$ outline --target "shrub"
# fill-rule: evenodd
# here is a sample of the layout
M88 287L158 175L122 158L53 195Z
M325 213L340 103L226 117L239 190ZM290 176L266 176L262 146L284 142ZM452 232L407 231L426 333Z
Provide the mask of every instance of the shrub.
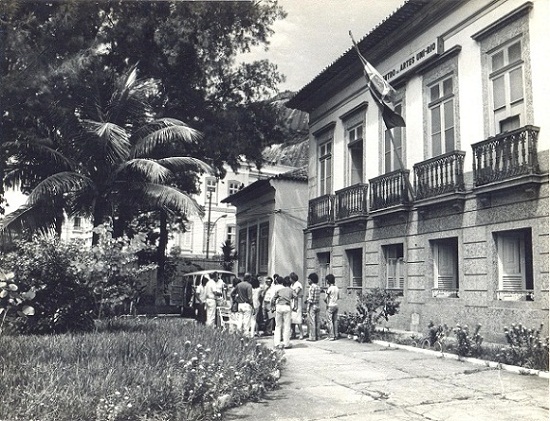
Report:
M358 342L370 342L377 323L383 319L388 321L390 316L397 314L400 303L396 301L396 294L377 288L367 292L358 294L357 311L355 314L345 314L339 321L340 325L339 329L341 333L352 335Z
M508 346L501 349L497 357L499 362L507 364L517 365L522 367L548 371L549 367L549 337L543 338L540 335L543 325L541 324L539 329L529 329L520 324L512 324L510 329L504 328L505 335Z
M450 330L446 324L442 325L435 325L431 320L428 325L428 333L427 337L429 342L430 347L432 347L439 341L443 340L448 334Z
M7 274L0 270L0 335L2 335L7 318L10 321L19 318L24 318L35 314L34 307L28 303L35 298L35 292L32 288L27 291L22 291L18 285L13 282L14 274L10 273ZM8 326L12 325L14 323L8 323Z
M452 330L456 336L457 340L457 345L456 349L459 356L466 357L475 357L481 355L482 350L481 345L483 341L483 337L478 334L481 328L481 324L477 324L477 325L473 333L471 335L467 325L462 326L458 325Z
M36 236L31 241L18 243L15 251L3 257L2 266L13 271L15 282L24 290L32 290L36 293L32 303L36 314L31 318L12 320L14 326L23 333L55 333L91 331L94 327L93 318L112 313L114 307L126 301L136 301L140 293L141 273L151 269L151 265L139 267L136 262L135 252L138 248L139 238L131 242L125 238L113 239L109 225L102 225L95 230L99 233L99 243L91 248L80 241L63 242L52 236Z

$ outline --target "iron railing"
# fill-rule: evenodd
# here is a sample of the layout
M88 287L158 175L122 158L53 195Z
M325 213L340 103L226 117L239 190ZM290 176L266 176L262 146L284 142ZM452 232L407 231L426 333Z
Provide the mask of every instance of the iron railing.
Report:
M464 163L465 151L453 151L427 160L414 165L414 187L416 199L423 199L435 197L448 193L457 192L462 192L465 190L464 179Z
M336 192L336 220L342 220L357 216L367 216L368 212L368 184L358 184L342 189Z
M309 201L308 216L308 227L314 226L316 225L330 223L334 222L334 206L335 196L331 194L329 194L322 196L318 197Z
M410 185L409 178L409 170L397 170L369 180L370 184L370 211L378 210L398 205L409 204L409 189Z
M540 128L530 125L512 131L503 133L472 145L473 153L473 161L474 185L477 187L494 182L503 181L507 179L523 175L539 174L539 167L537 155L537 140Z

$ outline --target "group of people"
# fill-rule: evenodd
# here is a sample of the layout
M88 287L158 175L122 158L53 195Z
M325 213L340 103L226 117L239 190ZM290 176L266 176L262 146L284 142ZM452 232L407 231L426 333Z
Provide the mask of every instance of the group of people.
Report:
M224 281L215 276L206 280L196 290L197 302L204 303L203 310L197 312L198 320L212 326L216 324L216 307L223 304L228 297L230 298L233 323L236 330L250 337L258 336L261 330L265 336L274 336L274 346L278 348L289 348L291 338L305 339L303 327L303 307L306 306L308 333L308 341L320 340L320 308L321 290L317 273L308 274L308 291L304 301L304 288L295 272L291 272L288 276L273 275L264 279L264 285L261 286L259 277L246 272L242 280L236 277L230 292ZM325 278L327 286L325 294L328 340L336 340L338 336L338 312L339 290L335 283L335 276L329 273Z

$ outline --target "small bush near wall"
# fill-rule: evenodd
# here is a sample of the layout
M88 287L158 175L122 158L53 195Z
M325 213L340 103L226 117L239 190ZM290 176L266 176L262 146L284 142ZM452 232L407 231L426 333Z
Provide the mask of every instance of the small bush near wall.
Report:
M356 340L360 342L371 342L371 337L375 330L377 324L382 320L388 321L390 317L398 313L400 303L396 299L396 294L377 288L364 293L358 293L356 313L345 313L340 317L339 324L340 333L351 336Z
M509 330L506 326L504 331L508 346L502 348L498 356L499 362L523 367L548 371L549 369L549 337L543 338L540 334L543 326L542 323L538 329L530 329L520 324L512 324Z

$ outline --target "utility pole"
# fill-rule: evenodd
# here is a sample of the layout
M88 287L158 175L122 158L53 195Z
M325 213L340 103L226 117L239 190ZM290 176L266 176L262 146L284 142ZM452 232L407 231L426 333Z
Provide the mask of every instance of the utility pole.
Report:
M211 228L210 224L211 218L211 211L212 191L213 189L210 187L208 187L208 208L207 229L206 250L206 259L210 258L209 257L209 252L210 238Z

